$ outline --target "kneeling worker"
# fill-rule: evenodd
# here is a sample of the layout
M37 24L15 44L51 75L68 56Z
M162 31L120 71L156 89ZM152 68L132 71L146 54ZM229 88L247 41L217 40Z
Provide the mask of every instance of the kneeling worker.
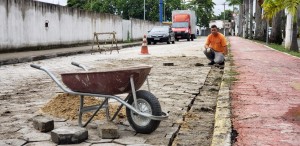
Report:
M210 65L217 64L221 65L224 65L225 57L223 56L227 55L227 43L224 35L218 32L218 29L216 25L212 25L211 28L211 34L207 36L209 37L207 39L204 47L205 47L204 53L211 62L207 64Z

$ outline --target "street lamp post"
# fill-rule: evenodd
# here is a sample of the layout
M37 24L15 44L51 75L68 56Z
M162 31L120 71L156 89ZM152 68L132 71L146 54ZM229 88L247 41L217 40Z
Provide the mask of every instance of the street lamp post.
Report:
M145 19L145 0L144 1L144 21Z

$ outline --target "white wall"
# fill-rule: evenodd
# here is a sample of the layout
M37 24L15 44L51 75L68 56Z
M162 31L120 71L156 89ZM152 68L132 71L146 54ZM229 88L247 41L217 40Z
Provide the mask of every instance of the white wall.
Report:
M132 25L131 20L123 20L122 23L123 26L122 27L123 31L122 29L123 39L124 41L128 40L128 41L132 39L132 34L131 23Z
M128 30L131 37L135 40L142 40L143 35L155 25L159 25L159 23L154 23L152 22L134 19L130 20L123 20L121 17L109 14L98 13L76 9L29 0L0 0L0 52L8 52L14 50L34 49L55 46L71 45L75 44L90 43L93 39L93 32L109 32L116 31L118 41L128 40L127 39ZM107 36L101 36L99 40L105 40ZM48 28L45 27L45 22L48 21Z

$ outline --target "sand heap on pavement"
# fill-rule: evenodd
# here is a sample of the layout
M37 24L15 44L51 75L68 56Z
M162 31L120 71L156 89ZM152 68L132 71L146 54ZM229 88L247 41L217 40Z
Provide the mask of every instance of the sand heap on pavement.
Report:
M70 120L73 120L78 119L78 115L80 100L80 96L71 95L66 93L62 94L58 94L58 95L54 97L45 105L41 108L41 110L43 114L47 114L55 117L62 118ZM85 97L84 102L84 106L89 106L97 104L104 100L101 100L95 97ZM106 119L105 113L105 109L101 109L94 118L93 120L102 120ZM112 118L113 114L117 109L119 104L117 103L110 103L109 106L109 110ZM123 107L118 115L116 119L120 119L125 118L126 112L124 107ZM93 114L90 111L89 113L85 113L83 116L83 120L87 122L88 118Z

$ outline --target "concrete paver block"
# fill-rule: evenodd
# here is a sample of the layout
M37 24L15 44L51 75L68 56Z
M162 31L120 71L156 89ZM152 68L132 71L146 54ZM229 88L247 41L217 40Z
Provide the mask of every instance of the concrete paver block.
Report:
M88 139L88 131L84 128L72 126L73 127L62 127L58 129L52 130L51 133L51 137L52 141L58 144L75 144L80 143Z
M28 130L28 133L27 133L22 136L22 140L23 139L27 141L32 142L45 141L50 140L50 135L47 133L41 133L33 129L32 130Z
M91 146L125 146L120 144L114 143L101 143L99 144L94 144Z
M136 144L145 144L146 141L147 140L141 137L129 136L125 136L127 137L123 137L119 139L113 140L113 142L125 145Z
M43 132L48 132L54 129L54 121L43 116L37 116L33 118L33 125L35 129L40 131Z
M5 140L0 140L0 144L1 146L16 145L23 145L27 142L25 140L19 139L7 139Z
M23 146L56 146L56 144L49 141L45 141L41 142L32 142L28 143L25 145Z
M113 123L109 122L109 123L100 124L98 127L100 137L102 137L102 139L116 139L120 137L120 135L118 131L118 127Z

